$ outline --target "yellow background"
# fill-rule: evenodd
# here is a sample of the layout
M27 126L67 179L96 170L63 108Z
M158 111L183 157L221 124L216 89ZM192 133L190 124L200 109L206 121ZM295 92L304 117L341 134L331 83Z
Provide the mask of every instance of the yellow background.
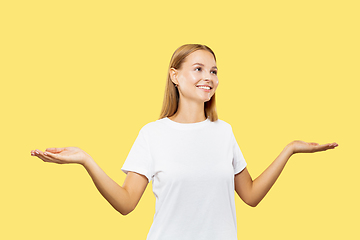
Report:
M220 84L217 93L217 105L220 118L231 124L252 176L257 177L276 157L289 142L297 139L322 143L337 141L339 148L321 153L296 155L292 157L278 181L263 201L255 208L248 207L236 196L239 239L359 239L359 125L360 5L357 1L128 1L4 1L0 2L1 155L0 181L1 187L1 239L145 239L153 218L155 201L150 184L135 211L125 217L116 212L98 192L84 169L78 165L60 165L45 163L29 154L31 150L52 147L77 146L88 152L114 181L122 185L125 175L120 169L141 127L147 123L157 119L161 108L167 69L171 55L176 48L185 43L200 43L208 45L215 51L218 61Z

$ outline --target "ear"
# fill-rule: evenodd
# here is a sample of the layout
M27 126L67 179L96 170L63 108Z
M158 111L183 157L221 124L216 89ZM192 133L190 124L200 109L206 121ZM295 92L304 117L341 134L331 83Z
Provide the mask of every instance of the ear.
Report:
M170 68L169 73L171 80L175 85L178 85L178 79L177 81L178 71L174 68Z

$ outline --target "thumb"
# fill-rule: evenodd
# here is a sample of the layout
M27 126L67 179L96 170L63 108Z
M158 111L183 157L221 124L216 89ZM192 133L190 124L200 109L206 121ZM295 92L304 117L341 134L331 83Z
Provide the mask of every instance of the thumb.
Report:
M66 148L47 148L45 151L53 153L59 153L65 149Z

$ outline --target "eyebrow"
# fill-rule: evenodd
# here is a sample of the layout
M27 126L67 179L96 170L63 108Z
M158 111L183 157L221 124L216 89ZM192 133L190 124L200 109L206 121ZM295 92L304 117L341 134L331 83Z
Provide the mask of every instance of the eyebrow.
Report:
M196 65L204 66L204 64L200 63L194 63L193 66ZM217 67L215 66L211 67L217 69Z

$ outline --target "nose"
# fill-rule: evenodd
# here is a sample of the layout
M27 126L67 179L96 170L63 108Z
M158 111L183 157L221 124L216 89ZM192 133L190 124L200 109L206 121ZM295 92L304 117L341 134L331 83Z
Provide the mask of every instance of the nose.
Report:
M204 81L209 82L212 80L212 75L209 73L204 73L204 77L203 75L204 79Z

